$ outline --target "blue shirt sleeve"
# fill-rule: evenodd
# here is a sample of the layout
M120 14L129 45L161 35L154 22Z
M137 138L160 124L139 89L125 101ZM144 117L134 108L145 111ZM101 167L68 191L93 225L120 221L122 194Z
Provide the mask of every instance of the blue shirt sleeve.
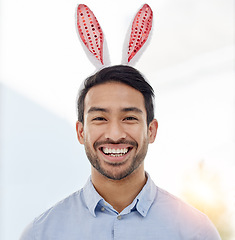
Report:
M202 239L209 240L221 240L221 238L217 230L213 224L208 217L206 217L208 220L204 226L205 228L205 232L204 237L205 237L204 239L202 235Z
M19 240L34 240L33 226L33 222L31 222L25 229L22 234Z

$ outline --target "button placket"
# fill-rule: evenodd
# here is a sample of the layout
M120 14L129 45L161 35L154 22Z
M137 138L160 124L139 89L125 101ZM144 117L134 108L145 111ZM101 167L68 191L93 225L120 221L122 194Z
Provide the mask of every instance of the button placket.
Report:
M116 240L120 240L122 235L122 231L124 230L122 230L123 222L121 221L119 221L123 219L123 215L116 215L116 218L114 222L113 235L114 238L112 239Z

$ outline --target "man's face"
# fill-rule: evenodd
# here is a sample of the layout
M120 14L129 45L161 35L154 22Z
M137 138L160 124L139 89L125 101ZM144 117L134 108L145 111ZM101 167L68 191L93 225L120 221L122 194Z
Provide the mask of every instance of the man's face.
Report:
M154 141L157 129L157 123L155 119L148 127L146 120L147 118L143 95L135 89L125 84L114 82L108 82L91 88L86 95L84 105L84 123L77 122L77 130L78 138L81 144L84 144L86 153L89 160L92 165L98 172L107 177L114 180L119 180L124 178L136 170L142 164L147 152L148 144Z

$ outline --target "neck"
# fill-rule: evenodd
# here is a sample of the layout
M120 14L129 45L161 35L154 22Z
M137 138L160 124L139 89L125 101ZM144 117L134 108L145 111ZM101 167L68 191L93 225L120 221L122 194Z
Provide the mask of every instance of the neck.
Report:
M147 180L143 166L138 167L133 173L121 180L112 180L100 174L96 169L92 168L92 182L97 192L103 197L105 201L112 205L115 210L120 213L120 212L133 202L133 201L140 191L141 191Z

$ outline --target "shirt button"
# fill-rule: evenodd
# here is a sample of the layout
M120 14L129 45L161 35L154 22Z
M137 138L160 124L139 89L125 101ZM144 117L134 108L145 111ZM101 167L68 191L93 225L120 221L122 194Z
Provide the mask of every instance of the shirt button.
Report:
M108 205L105 201L104 204L106 207Z
M117 219L120 220L122 219L122 216L118 215L120 216L117 216Z
M105 209L103 206L101 209L102 212L106 210Z

